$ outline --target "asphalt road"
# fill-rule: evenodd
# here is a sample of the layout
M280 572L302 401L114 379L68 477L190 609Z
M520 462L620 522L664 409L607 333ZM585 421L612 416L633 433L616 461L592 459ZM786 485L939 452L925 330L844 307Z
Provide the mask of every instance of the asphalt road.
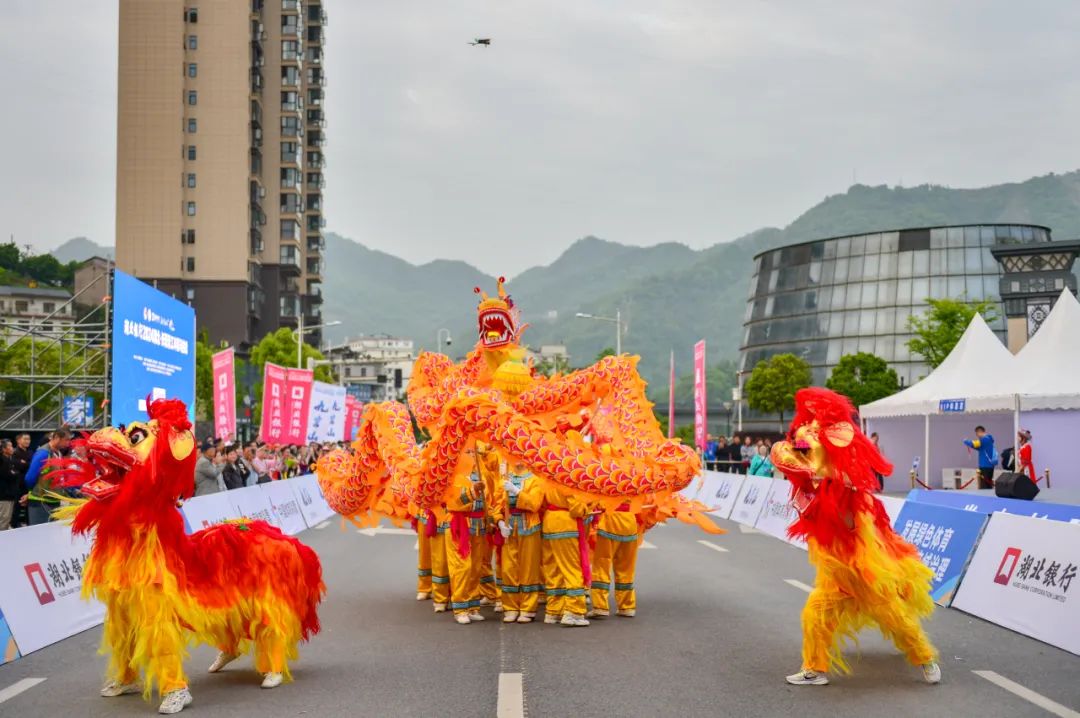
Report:
M943 683L932 687L875 633L863 634L850 676L836 676L827 687L791 687L782 679L799 668L799 613L813 576L804 552L763 534L743 533L736 524L724 523L731 533L713 538L683 526L660 527L647 536L654 548L641 550L637 577L639 616L595 621L589 628L503 624L486 608L490 621L458 627L448 615L433 615L430 602L415 602L415 538L399 534L364 535L334 523L301 535L322 557L330 593L322 610L323 632L302 650L292 684L264 691L247 658L220 675L204 673L216 652L204 646L194 649L187 664L195 702L184 714L230 718L242 716L452 716L456 717L667 716L976 716L983 718L1056 715L1052 712L995 684L973 671L991 671L1059 705L1057 716L1078 718L1080 709L1080 658L954 610L938 609L928 629L942 655ZM96 628L0 668L0 716L145 716L157 708L135 696L109 699L97 696L106 659L96 654L101 630ZM5 690L28 678L47 679L4 701ZM721 552L699 542L703 540L729 550ZM515 692L515 674L521 674L521 692Z

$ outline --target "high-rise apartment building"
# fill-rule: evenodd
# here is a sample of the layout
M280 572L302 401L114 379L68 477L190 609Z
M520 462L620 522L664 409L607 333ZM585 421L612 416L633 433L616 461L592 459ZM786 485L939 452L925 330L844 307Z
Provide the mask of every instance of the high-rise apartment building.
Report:
M117 267L195 306L199 329L208 331L212 341L227 340L242 351L281 326L296 326L302 313L306 326L320 324L323 235L323 180L325 135L323 42L326 17L321 0L120 0L117 165ZM306 341L318 343L318 332L308 332Z

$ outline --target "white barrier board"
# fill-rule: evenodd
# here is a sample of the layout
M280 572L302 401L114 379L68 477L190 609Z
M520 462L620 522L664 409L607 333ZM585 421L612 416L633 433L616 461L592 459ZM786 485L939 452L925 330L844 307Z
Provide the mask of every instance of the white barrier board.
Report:
M726 519L730 516L745 478L743 475L720 472L706 471L703 485L696 499L712 509L709 514Z
M787 535L787 529L799 517L790 500L790 483L785 480L773 480L763 508L754 528L805 550L807 546L805 542L794 539L790 539Z
M1055 521L1042 520L1002 513L993 513L988 523L953 602L953 607L1071 652L1080 655L1080 540L1080 525Z
M307 524L312 527L334 516L335 512L330 507L323 496L315 475L309 474L288 480L300 503L300 509Z
M300 503L291 486L292 480L278 480L256 485L265 494L281 530L288 535L295 535L305 530L307 525L300 509Z
M187 525L188 533L199 531L231 519L238 519L240 515L235 507L230 501L225 491L191 498L184 503L181 510Z
M264 521L282 529L274 513L266 494L262 490L260 485L230 490L224 493L240 517Z
M905 498L877 495L876 497L882 502L890 521L890 525L895 527L896 521L905 503Z
M0 532L0 606L21 653L25 655L101 623L104 617L104 606L96 601L81 600L82 568L90 552L91 544L86 538L72 536L69 526L57 523L50 523Z
M780 481L768 477L752 476L745 476L739 492L730 515L730 519L742 524L753 527L756 523L765 504L766 499L774 482Z

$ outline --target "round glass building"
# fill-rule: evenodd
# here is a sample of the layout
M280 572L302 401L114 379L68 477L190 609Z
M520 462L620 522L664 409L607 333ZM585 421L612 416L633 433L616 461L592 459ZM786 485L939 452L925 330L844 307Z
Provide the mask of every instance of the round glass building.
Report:
M778 248L756 255L746 311L740 361L742 381L759 361L784 352L800 356L812 366L814 384L823 385L842 355L868 351L886 360L897 372L904 387L929 373L926 365L908 350L907 317L927 311L927 298L1000 299L1000 266L990 252L994 245L1050 242L1050 230L1043 226L986 224L895 230L821 239ZM1001 315L990 326L1004 338L1006 321Z

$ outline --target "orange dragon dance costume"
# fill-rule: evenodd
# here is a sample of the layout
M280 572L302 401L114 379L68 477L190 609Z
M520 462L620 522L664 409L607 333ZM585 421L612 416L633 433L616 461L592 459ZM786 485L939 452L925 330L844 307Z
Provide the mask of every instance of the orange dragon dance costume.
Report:
M888 476L893 468L852 421L855 411L847 398L825 389L807 388L796 393L796 411L787 440L773 444L772 463L785 474L792 485L793 501L801 516L789 529L790 536L807 540L810 562L817 570L815 584L802 613L803 635L803 672L789 678L789 683L827 683L823 674L831 668L846 672L851 670L840 652L843 638L854 639L861 629L875 624L904 654L910 664L922 666L929 683L940 679L935 650L922 629L921 620L932 613L934 606L930 593L932 571L922 564L916 549L893 531L883 505L872 493L877 486L875 472Z
M156 684L164 699L159 712L175 714L191 702L182 663L189 641L212 644L222 650L223 664L254 646L256 670L265 674L264 687L273 687L288 677L288 660L297 658L297 644L320 631L316 609L325 591L319 559L311 549L265 522L243 520L225 523L186 536L176 499L191 496L196 452L185 405L178 400L160 399L149 404L149 422L134 422L124 430L105 427L84 440L89 459L56 459L63 486L79 486L85 498L62 510L76 534L94 534L94 543L83 574L83 596L98 598L106 607L103 647L110 655L107 680L101 695L114 696L137 691L140 679L147 698Z

